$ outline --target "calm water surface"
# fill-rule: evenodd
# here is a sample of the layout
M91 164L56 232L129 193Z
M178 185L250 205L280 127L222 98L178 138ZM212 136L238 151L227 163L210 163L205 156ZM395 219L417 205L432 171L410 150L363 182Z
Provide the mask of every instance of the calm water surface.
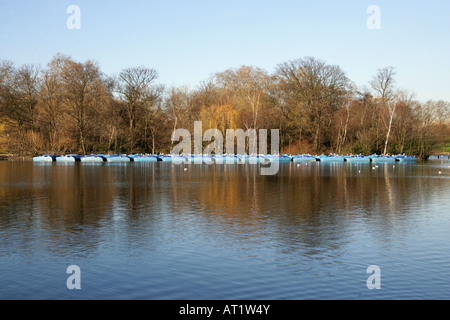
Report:
M261 176L256 165L193 165L186 167L165 163L131 164L35 164L28 162L0 162L0 299L146 299L229 300L252 299L276 300L327 299L450 299L450 169L448 163L380 165L374 169L370 165L280 164L280 172L275 176ZM67 268L77 264L81 270L81 290L67 290ZM366 272L371 264L381 267L381 290L368 290L366 283L369 276Z

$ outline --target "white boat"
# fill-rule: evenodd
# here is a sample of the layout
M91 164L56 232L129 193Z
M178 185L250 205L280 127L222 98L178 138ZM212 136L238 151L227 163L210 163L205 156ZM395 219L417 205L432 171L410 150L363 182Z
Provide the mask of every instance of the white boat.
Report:
M351 163L369 163L371 162L371 158L369 157L358 155L354 155L350 156L346 156L345 158L345 161Z
M33 162L52 162L56 161L57 156L55 155L43 155L41 156L33 157Z
M131 162L131 160L128 156L124 155L113 155L106 158L107 162L111 163L120 162Z
M151 155L144 155L136 154L138 155L133 155L127 156L132 160L130 161L137 162L157 162L158 160L159 159L155 156Z
M67 162L71 163L73 162L80 161L81 157L77 155L64 155L56 158L56 162Z
M92 154L94 155L89 155L81 157L80 160L81 162L88 163L99 163L106 162L106 158L104 156L98 155L96 155Z
M400 155L395 157L396 161L402 163L417 163L418 161L417 157L413 156L405 155Z
M322 156L317 157L317 160L323 163L341 163L345 162L345 160L344 156L330 155L331 156L324 155L320 155Z
M396 162L396 158L390 156L384 155L372 155L374 156L370 156L372 162L375 163L394 163Z
M316 157L308 154L304 155L300 155L294 156L293 157L292 161L295 163L306 162L315 162L317 161Z

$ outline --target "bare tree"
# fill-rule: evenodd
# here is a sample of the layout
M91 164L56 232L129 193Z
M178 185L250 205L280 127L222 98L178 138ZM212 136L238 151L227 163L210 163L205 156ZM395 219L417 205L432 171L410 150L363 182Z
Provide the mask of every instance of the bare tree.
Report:
M338 125L339 129L338 130L336 148L336 152L340 154L342 151L347 139L348 130L351 113L352 102L356 99L354 98L355 92L355 88L351 87L347 93L344 103L343 107L335 113L339 116L339 113L344 116L340 116L338 121L339 121Z
M160 98L164 90L163 86L155 84L158 74L156 70L143 67L135 67L122 70L117 79L117 86L116 91L119 95L119 99L124 103L128 117L129 131L129 153L133 152L136 141L136 131L137 123L140 117L147 119L145 115L146 113L150 112Z
M35 108L38 101L37 95L39 88L39 77L40 73L39 68L33 65L24 65L18 68L14 68L13 64L9 62L3 62L0 68L0 99L2 114L6 118L10 128L13 143L20 154L27 152L27 148L34 148ZM32 134L27 134L28 129Z
M434 127L433 129L436 143L440 144L442 147L442 152L446 152L446 145L450 138L450 103L442 100L432 101L429 102L431 106L435 121Z
M286 113L291 122L303 133L304 132L310 136L314 148L317 152L324 144L330 143L331 139L329 130L333 115L344 103L350 82L345 73L339 66L329 65L323 61L310 57L291 61L278 65L277 70L277 75L280 82L281 90L285 91L283 103L288 103L285 107Z
M64 108L64 91L63 84L58 76L58 71L53 69L51 66L43 75L41 90L39 94L40 98L40 102L37 109L40 111L40 116L42 125L41 129L44 133L49 142L49 149L54 153L61 151L58 141L60 137L60 132L63 121L65 111Z
M389 119L387 123L387 130L385 142L384 150L383 154L387 154L392 127L396 109L395 96L395 81L394 77L396 73L394 68L390 66L382 69L378 69L370 84L373 89L379 96L382 108L387 109Z
M395 139L395 146L398 153L403 154L407 146L407 142L411 142L412 134L414 130L414 126L418 126L418 119L414 116L413 111L418 103L415 99L415 95L405 90L399 90L397 94L395 103L396 105L396 109L397 119L393 128Z
M102 100L106 93L102 81L99 67L93 62L88 60L84 63L75 62L69 57L59 55L55 57L53 62L58 69L64 86L64 101L67 107L67 112L74 122L77 135L78 144L82 153L86 155L87 149L86 143L89 133L97 124L94 115L103 107Z
M216 74L216 79L221 88L226 92L239 110L246 112L250 111L250 119L242 119L247 130L251 128L257 130L264 102L264 99L270 87L270 78L266 71L260 68L249 66L242 66L236 70L230 69L223 72Z
M192 125L189 121L189 117L190 111L193 101L193 94L190 93L187 87L172 87L165 101L165 107L171 116L171 119L173 123L173 130L175 131L179 126L183 128L187 128Z
M15 70L14 65L11 61L1 61L0 66L0 115L2 114L4 115L8 112L6 111L10 92L13 86L13 78Z
M229 104L233 104L240 113L242 124L246 129L254 129L253 133L256 134L260 124L266 98L270 88L270 77L266 71L260 68L249 66L242 66L236 70L230 69L216 74L215 78L219 87L229 97ZM256 142L256 137L251 137L252 141ZM255 150L256 145L250 146Z
M34 131L35 127L35 109L38 102L38 94L40 83L40 68L37 66L28 64L22 66L18 68L15 74L14 85L15 93L17 97L24 120L31 131Z

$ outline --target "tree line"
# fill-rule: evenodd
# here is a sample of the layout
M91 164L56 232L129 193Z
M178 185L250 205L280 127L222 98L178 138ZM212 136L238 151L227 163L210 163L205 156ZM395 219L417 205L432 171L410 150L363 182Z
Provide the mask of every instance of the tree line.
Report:
M376 70L366 86L358 88L340 67L312 57L306 57L278 64L272 74L256 66L243 66L216 73L193 89L185 86L169 87L159 83L157 70L143 66L126 68L114 75L105 75L95 61L78 62L69 56L58 54L44 68L29 64L18 66L9 61L0 61L0 124L3 129L3 149L20 155L76 153L80 154L101 153L169 153L173 146L170 135L177 127L193 131L194 121L203 121L203 130L216 128L224 132L228 129L280 129L280 152L290 154L313 153L411 154L426 158L436 145L444 149L450 137L450 103L445 101L418 101L413 94L397 86L395 68L389 67Z

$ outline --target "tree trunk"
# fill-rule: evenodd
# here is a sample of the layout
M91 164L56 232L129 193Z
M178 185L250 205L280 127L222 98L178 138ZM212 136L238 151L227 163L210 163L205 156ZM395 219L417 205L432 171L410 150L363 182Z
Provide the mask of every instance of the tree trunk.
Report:
M155 138L153 130L151 131L152 137L152 153L154 156L155 152Z
M390 136L391 133L393 120L395 112L395 103L391 112L391 109L390 112L390 117L389 126L386 138L384 150L384 155L388 154L387 153Z

